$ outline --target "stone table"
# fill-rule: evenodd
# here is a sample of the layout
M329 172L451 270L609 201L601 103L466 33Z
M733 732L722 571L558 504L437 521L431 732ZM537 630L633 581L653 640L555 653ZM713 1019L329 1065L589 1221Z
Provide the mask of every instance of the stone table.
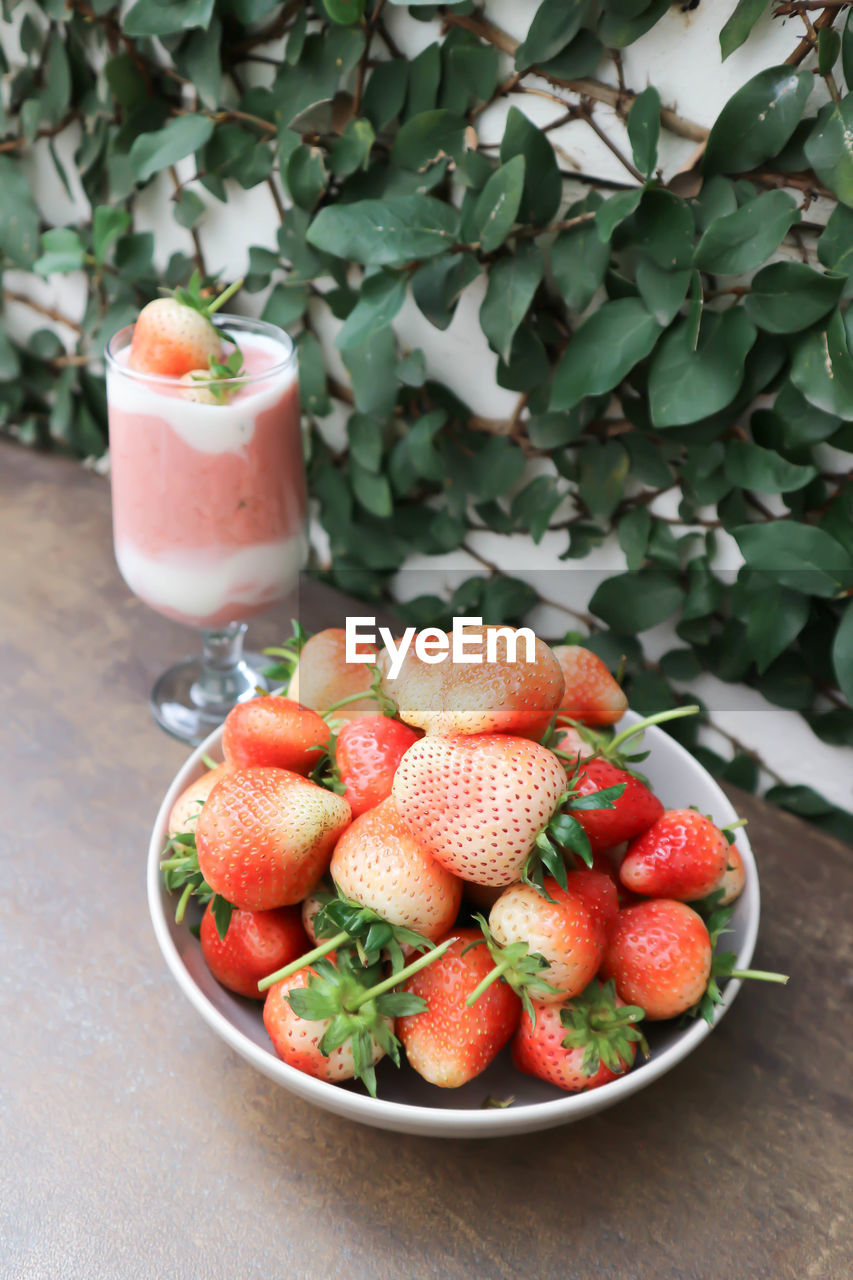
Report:
M216 1039L181 996L155 946L145 903L143 862L156 805L187 749L157 729L145 704L154 676L189 648L186 630L153 614L125 590L112 560L107 483L77 465L2 445L0 449L0 812L2 985L0 989L1 1274L4 1280L188 1280L192 1277L382 1280L499 1280L847 1280L853 1272L853 1138L851 1134L852 850L757 800L738 795L762 873L763 923L755 964L791 973L787 989L746 987L717 1032L672 1073L617 1107L574 1126L510 1140L442 1142L362 1128L314 1109L264 1079ZM340 601L320 588L303 599L303 620L314 629L341 620ZM288 630L286 615L273 613L251 629L255 644L271 644Z

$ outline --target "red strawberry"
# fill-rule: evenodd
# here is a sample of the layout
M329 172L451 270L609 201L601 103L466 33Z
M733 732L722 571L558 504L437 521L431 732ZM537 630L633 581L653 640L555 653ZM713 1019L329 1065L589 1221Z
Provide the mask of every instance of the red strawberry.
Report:
M335 720L347 721L374 714L377 710L377 700L371 696L359 698L353 696L370 690L374 668L370 663L346 663L346 633L344 629L329 628L314 635L304 643L288 689L289 697L323 715L343 698L355 698L334 711Z
M500 982L494 982L470 1008L465 1000L494 968L494 963L479 930L467 928L454 931L456 939L440 960L407 980L403 990L424 999L428 1007L422 1012L398 1019L396 1029L410 1064L425 1079L440 1087L453 1088L463 1085L481 1073L509 1040L518 1024L522 1004L509 986Z
M214 977L224 986L242 996L257 999L265 998L258 990L258 983L265 975L302 955L308 946L298 907L285 907L274 910L254 912L236 909L232 912L224 939L219 936L211 903L203 916L200 929L200 943L203 956Z
M453 663L450 651L442 662L427 664L418 657L412 642L397 678L383 677L383 686L396 705L403 720L432 734L484 734L501 733L541 738L557 710L563 691L563 680L558 663L549 647L537 637L532 662L527 661L523 637L519 642L514 661L509 661L509 644L506 634L515 631L511 627L472 626L464 628L466 654L483 657L480 663ZM496 661L487 662L487 634L499 631L496 640ZM436 632L436 637L448 634Z
M227 762L237 769L259 765L273 766L307 776L323 755L324 745L329 736L328 726L315 712L287 698L272 695L256 697L235 706L229 713L224 723L222 742L223 753Z
M647 1051L644 1037L635 1024L644 1017L642 1008L628 1006L616 995L612 982L604 985L594 981L577 997L563 1005L539 1004L535 1006L535 1021L524 1011L512 1048L513 1061L517 1068L570 1092L583 1092L602 1086L629 1070L634 1060L638 1043Z
M526 943L527 953L540 955L548 963L537 974L537 978L551 985L554 990L537 992L536 999L543 1003L559 1002L580 993L594 977L599 967L605 944L603 928L593 916L579 895L562 889L555 879L545 878L544 889L553 901L548 900L529 884L516 884L504 891L489 913L489 928L496 943L505 948L517 943Z
M460 877L483 885L509 885L520 877L536 840L555 814L567 786L563 766L548 749L525 738L486 734L478 736L426 737L413 744L403 757L395 775L392 794L412 833L442 865Z
M572 814L585 830L594 854L605 851L641 834L664 812L664 807L658 798L634 775L604 759L595 758L582 763L576 775L573 766L569 777L576 794L580 796L590 795L602 789L624 784L624 790L612 808L598 808L591 810L573 810Z
M332 1026L333 1018L308 1018L300 1016L291 1005L289 997L296 992L308 989L311 978L322 977L322 966L332 963L327 959L310 968L303 968L270 988L266 996L263 1013L264 1024L278 1055L285 1063L313 1077L333 1083L345 1081L365 1072L371 1072L373 1067L386 1053L383 1037L368 1033L363 1061L356 1063L352 1038L347 1036L339 1045L325 1052L321 1046ZM392 1035L393 1021L389 1015L380 1020L385 1036Z
M301 901L310 892L328 867L334 844L351 819L349 806L344 799L296 774L273 767L259 766L229 772L214 788L204 806L196 831L199 868L211 888L235 906L247 910L267 910Z
M611 875L601 870L581 868L568 873L567 880L569 891L581 899L592 917L606 936L619 914L619 901L617 887Z
M702 999L711 974L712 946L707 927L699 915L686 904L666 899L653 899L622 910L610 933L602 967L604 976L614 979L618 995L627 1002L641 1006L649 1020L669 1019L685 1012Z
M622 883L631 891L648 897L663 897L686 901L697 900L707 895L717 886L726 871L729 846L725 836L708 818L694 810L666 810L642 835L631 841L619 872Z
M718 883L714 886L714 890L723 893L719 902L719 906L727 906L737 899L744 890L746 877L742 856L736 844L730 844L727 849L727 864L725 872Z
M340 893L350 901L370 908L390 924L412 930L433 941L446 934L458 915L462 889L461 882L436 861L425 847L417 841L402 818L393 799L389 798L356 819L338 840L331 861L331 875Z
M228 771L229 765L223 764L208 771L184 790L174 804L168 819L168 834L170 838L179 833L189 833L194 831L203 805L213 788Z
M391 794L394 775L402 757L410 746L422 736L419 731L387 716L363 716L344 725L338 734L335 746L335 757L338 775L345 788L343 793L350 804L354 818L377 805Z
M611 725L620 719L628 707L627 698L603 661L594 652L577 645L560 645L552 648L564 676L565 690L560 705L560 713L593 727Z

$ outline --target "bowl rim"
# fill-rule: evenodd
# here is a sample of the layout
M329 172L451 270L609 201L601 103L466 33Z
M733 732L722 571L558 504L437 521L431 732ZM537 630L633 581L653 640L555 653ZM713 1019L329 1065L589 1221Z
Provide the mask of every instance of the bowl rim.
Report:
M179 988L211 1029L255 1068L296 1095L340 1116L376 1127L440 1137L472 1137L503 1136L546 1128L582 1118L628 1097L661 1077L689 1055L712 1031L731 1006L743 983L737 979L728 980L712 1025L699 1017L668 1047L622 1077L594 1090L505 1109L433 1108L351 1092L298 1071L248 1037L214 1006L192 977L173 940L165 909L166 893L159 870L169 813L179 794L194 780L206 754L210 756L220 748L222 729L220 725L195 749L173 778L160 805L150 837L147 868L147 899L154 933L164 959ZM748 969L754 952L760 920L760 892L755 858L744 829L738 831L738 844L747 877L743 897L746 906L745 937L737 953L735 968ZM644 732L682 756L718 794L721 807L735 819L737 815L731 801L710 773L679 742L653 725ZM635 723L640 717L630 710L620 723Z

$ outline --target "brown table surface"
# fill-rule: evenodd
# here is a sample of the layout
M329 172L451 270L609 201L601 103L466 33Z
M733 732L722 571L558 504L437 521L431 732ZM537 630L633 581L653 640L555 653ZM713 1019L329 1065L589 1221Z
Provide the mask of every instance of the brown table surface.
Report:
M552 1277L569 1280L847 1280L853 1270L851 1095L851 902L853 859L850 849L754 799L738 796L762 871L763 923L755 964L793 975L787 989L747 986L716 1033L670 1075L604 1114L562 1129L510 1140L440 1142L363 1128L315 1110L260 1076L213 1035L181 996L156 948L145 905L144 862L149 829L161 796L187 750L156 727L145 706L149 688L163 667L192 647L184 629L152 614L123 587L111 556L108 483L77 465L0 445L0 849L6 871L0 905L0 1159L0 1275L6 1280L106 1280L197 1277L391 1280ZM341 622L335 595L317 590L304 605L309 626ZM287 621L274 613L252 629L257 643L273 643Z

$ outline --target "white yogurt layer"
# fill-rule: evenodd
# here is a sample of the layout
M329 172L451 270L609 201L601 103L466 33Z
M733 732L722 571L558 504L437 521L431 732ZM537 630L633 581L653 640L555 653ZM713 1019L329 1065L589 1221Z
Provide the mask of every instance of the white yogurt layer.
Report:
M304 560L304 535L298 534L282 540L251 546L226 554L191 551L169 553L160 559L147 556L125 540L115 548L117 562L123 578L131 591L154 607L166 608L186 616L202 619L213 616L229 604L256 606L283 598L293 587Z
M257 415L275 406L297 379L295 363L279 373L256 375L258 379L231 402L213 405L198 403L163 390L155 381L135 376L129 369L126 375L110 365L107 370L107 394L110 407L123 412L154 417L163 421L192 449L209 454L241 452L253 437ZM271 353L280 363L283 353L282 345L262 335L240 335L243 352L260 351ZM126 368L129 352L128 346L116 354L116 363Z

